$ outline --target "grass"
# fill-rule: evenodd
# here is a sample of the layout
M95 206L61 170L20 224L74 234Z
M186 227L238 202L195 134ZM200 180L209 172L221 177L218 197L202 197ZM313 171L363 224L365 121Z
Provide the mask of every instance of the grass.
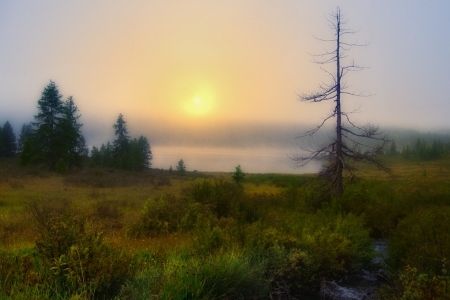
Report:
M12 160L0 161L0 228L0 299L101 299L114 296L118 299L205 299L268 299L283 290L284 298L317 295L322 278L341 279L347 274L368 265L372 254L370 236L392 239L391 253L406 253L394 256L390 266L392 289L382 289L386 299L399 299L411 291L411 282L425 273L431 279L418 288L424 289L437 282L447 282L446 274L439 273L439 264L435 264L431 273L413 253L421 253L441 253L433 262L450 258L449 244L441 239L425 239L419 235L422 229L440 236L447 226L437 224L434 215L440 216L447 211L450 203L450 157L427 162L407 161L400 157L386 157L385 161L394 175L390 176L370 166L359 166L360 181L345 187L344 197L336 199L323 198L313 184L303 184L312 179L310 175L264 174L247 174L242 187L232 184L231 173L187 173L184 177L167 171L153 170L138 173L97 168L88 168L63 176L47 172L37 167L20 169ZM111 266L122 261L121 267L115 267L121 278L111 277ZM108 285L97 285L100 281L115 287L113 296L108 294ZM58 254L50 259L43 254L47 250ZM57 244L67 245L55 252L50 248ZM415 249L415 243L427 243L426 248ZM406 229L414 227L414 234ZM407 275L409 280L399 280ZM122 254L113 256L116 250Z

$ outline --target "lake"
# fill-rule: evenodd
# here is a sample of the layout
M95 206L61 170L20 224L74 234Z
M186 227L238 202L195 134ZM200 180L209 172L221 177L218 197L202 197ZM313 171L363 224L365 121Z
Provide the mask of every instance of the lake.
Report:
M196 170L202 172L234 172L237 165L241 165L243 172L250 173L284 173L293 174L316 173L320 167L320 162L312 162L305 167L295 168L293 162L289 157L295 150L284 148L248 147L244 148L206 147L184 146L180 147L176 146L152 146L153 159L152 162L152 168L169 169L171 165L174 171L180 158L184 160L187 171L191 171Z

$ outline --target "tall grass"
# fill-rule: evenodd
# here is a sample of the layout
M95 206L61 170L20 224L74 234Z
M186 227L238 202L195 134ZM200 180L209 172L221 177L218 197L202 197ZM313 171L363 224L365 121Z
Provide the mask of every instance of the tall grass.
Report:
M270 299L311 296L316 297L322 280L345 280L347 275L369 265L374 252L371 238L388 238L390 258L386 267L389 282L379 294L388 299L406 299L412 295L423 297L445 298L448 284L448 223L450 165L449 161L420 163L395 160L391 162L395 177L380 176L372 169L361 170L362 180L346 185L344 196L338 200L323 196L315 183L309 183L310 176L267 174L249 174L241 186L233 184L229 176L213 177L196 173L181 177L158 171L135 173L104 169L87 169L63 176L42 172L38 169L16 170L11 164L9 172L0 172L0 299Z

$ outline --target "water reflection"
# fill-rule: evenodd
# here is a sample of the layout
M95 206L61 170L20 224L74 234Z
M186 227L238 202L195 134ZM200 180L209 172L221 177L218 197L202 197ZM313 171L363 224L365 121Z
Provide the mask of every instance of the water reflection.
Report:
M292 149L280 148L267 148L261 147L239 148L201 147L152 146L152 147L153 157L152 164L152 168L162 168L168 170L171 165L174 171L178 161L182 158L185 163L187 170L191 171L195 170L207 172L233 172L236 166L240 164L244 172L253 173L287 173L291 174L316 173L319 169L321 165L317 162L312 162L307 166L300 168L294 168L293 161L287 156L292 153Z

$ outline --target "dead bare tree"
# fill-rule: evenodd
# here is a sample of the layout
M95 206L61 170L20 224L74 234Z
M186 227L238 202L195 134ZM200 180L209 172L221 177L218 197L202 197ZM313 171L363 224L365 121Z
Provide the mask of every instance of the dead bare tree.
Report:
M311 102L334 101L333 111L321 121L319 125L303 134L297 138L311 137L324 127L327 122L335 118L335 135L326 143L308 148L301 147L303 152L292 157L297 166L303 166L313 160L325 160L323 167L317 176L325 178L331 192L334 196L341 197L343 192L343 177L347 176L353 178L355 177L353 162L359 162L370 163L385 171L390 172L380 161L378 157L387 145L389 141L385 133L381 132L378 126L367 124L362 126L358 125L350 119L350 114L356 111L348 112L341 110L342 95L350 96L367 97L366 93L349 92L347 83L342 80L350 72L363 70L364 68L352 62L346 66L344 61L347 57L346 52L356 46L367 46L367 44L349 43L342 39L347 36L357 33L345 27L347 22L342 19L341 11L338 6L336 13L331 13L327 19L330 28L334 36L332 39L317 39L323 42L329 42L333 44L333 50L313 56L314 63L319 64L321 68L331 79L331 83L322 83L315 92L302 94L299 95L299 100L305 102ZM325 70L324 65L335 65L335 71Z

